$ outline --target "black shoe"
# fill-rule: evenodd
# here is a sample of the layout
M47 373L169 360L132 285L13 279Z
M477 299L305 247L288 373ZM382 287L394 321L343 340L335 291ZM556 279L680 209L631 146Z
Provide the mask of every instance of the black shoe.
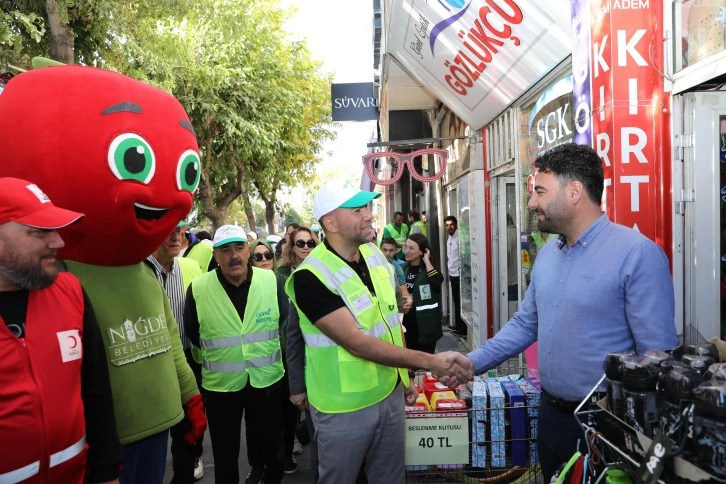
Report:
M245 484L258 484L262 481L265 471L264 467L253 467L250 472L246 477Z
M297 471L298 467L296 461L294 457L290 456L286 461L284 465L284 474L288 475L293 474Z

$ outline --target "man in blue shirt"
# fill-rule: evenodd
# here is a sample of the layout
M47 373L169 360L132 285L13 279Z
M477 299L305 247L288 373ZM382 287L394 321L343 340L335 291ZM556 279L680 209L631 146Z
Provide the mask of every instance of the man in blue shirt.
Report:
M666 350L678 345L674 321L674 290L667 257L659 246L635 230L611 222L600 208L603 186L603 172L600 157L590 147L564 143L549 150L534 162L536 169L535 190L527 205L538 214L540 231L561 234L556 242L544 246L539 253L534 266L530 285L519 309L497 335L472 352L456 359L459 365L480 373L497 366L538 340L540 377L543 391L538 430L538 446L545 482L549 482L557 467L571 456L583 434L573 415L575 408L601 377L603 360L608 352Z

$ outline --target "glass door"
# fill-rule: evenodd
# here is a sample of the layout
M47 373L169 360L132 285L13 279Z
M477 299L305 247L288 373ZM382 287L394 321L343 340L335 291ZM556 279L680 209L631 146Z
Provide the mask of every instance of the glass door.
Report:
M683 316L684 342L689 343L701 342L713 337L726 338L726 306L724 298L726 292L726 92L721 91L685 93L683 132L686 138L693 140L685 144L683 177L684 181L683 224Z
M494 205L492 212L492 233L495 234L493 250L494 257L492 270L497 276L493 293L497 295L494 302L495 315L494 332L498 332L503 325L507 323L517 309L519 300L518 294L519 276L519 233L516 223L516 195L515 178L510 173L496 178L496 192L493 196Z
M448 210L443 216L447 216L451 214L458 218L459 214L458 205L457 185L449 186L448 188ZM449 284L447 288L448 300L448 325L451 327L455 327L456 323L455 316L455 309L453 301L451 286ZM447 275L449 273L445 264L441 264L443 272L444 270ZM448 233L444 233L444 240L448 241ZM447 242L445 242L443 247L447 247ZM447 252L444 249L444 254Z

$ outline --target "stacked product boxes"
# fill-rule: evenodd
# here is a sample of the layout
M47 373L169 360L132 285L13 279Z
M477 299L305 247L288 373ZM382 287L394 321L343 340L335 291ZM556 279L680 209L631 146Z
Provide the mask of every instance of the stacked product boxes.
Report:
M541 401L541 392L529 379L519 378L514 380L524 395L527 408L527 419L528 423L527 432L527 437L529 440L529 464L534 465L539 464L537 445L538 412Z
M472 388L471 437L471 466L483 468L487 466L487 421L489 404L488 403L488 395L486 382L482 380L474 380Z
M491 450L491 467L503 467L506 465L505 444L505 414L504 410L505 404L505 397L499 380L495 378L487 378L486 383L489 396L489 402L490 406L489 415Z
M527 464L527 429L525 405L525 398L523 393L515 382L507 377L499 379L506 398L506 420L508 431L506 439L507 441L506 452L511 458L512 465L517 466L523 466Z
M538 411L541 395L537 387L538 380L512 375L511 376L494 378L475 377L472 386L471 432L471 466L477 468L535 465L539 463L536 441L537 433Z

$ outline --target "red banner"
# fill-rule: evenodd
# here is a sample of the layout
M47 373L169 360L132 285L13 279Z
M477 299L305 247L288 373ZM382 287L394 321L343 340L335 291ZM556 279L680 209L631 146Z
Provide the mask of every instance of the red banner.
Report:
M670 102L663 85L663 55L662 2L645 0L590 0L593 146L603 160L606 187L603 205L611 219L621 224L635 228L661 245L670 257L671 251L670 137L663 134L669 130Z

